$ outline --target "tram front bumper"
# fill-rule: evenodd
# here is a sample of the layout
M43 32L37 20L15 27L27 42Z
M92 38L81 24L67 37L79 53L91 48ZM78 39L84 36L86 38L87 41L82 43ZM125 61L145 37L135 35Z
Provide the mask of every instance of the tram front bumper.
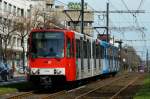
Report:
M31 68L30 73L32 75L65 75L65 68Z

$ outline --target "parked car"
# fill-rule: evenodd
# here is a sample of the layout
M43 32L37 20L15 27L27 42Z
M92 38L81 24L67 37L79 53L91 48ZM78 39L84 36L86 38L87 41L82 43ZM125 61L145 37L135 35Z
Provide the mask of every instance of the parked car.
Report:
M0 62L0 76L2 80L7 81L8 81L8 80L13 78L13 71L12 67L8 64L6 64L2 62Z

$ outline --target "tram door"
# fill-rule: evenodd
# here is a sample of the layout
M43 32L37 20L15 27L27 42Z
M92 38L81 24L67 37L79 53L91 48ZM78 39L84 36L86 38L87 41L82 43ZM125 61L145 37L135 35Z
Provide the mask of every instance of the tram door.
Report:
M71 36L66 36L66 55L67 61L66 59L67 62L66 63L68 70L67 69L68 73L68 74L70 78L68 78L74 80L76 77L75 72L76 74L75 67L75 41L73 33Z

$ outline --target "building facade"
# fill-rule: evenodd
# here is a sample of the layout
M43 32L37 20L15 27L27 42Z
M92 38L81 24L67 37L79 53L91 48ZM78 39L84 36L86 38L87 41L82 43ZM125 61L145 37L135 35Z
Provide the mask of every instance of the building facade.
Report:
M0 0L0 61L3 61L3 57L4 58L2 54L3 54L5 46L7 46L7 51L8 55L7 55L8 57L7 62L11 65L18 65L21 61L21 55L22 51L21 42L21 38L19 36L15 35L16 33L16 31L13 31L13 27L16 22L24 17L26 17L28 16L30 12L29 13L30 4L29 0ZM6 38L7 40L7 45L5 42ZM24 46L27 46L26 42Z
M32 10L32 12L35 12L35 9L37 9L41 10L41 12L45 13L47 15L46 18L52 20L50 21L54 20L58 22L62 25L63 25L63 27L74 30L78 32L81 32L81 12L80 14L81 5L80 3L76 3L70 2L67 7L65 7L62 5L56 5L54 1L55 0L31 0ZM86 2L85 5L84 12L85 10L84 17L84 33L88 35L92 36L93 31L92 26L92 24L94 20L94 14L90 8L89 9ZM40 9L39 8L40 5Z
M41 25L45 26L46 22L47 19L49 21L48 26L54 26L66 28L74 30L78 32L80 32L81 22L80 7L78 8L74 8L68 4L68 7L64 7L63 5L56 5L54 1L55 0L0 0L0 60L3 60L2 54L2 50L3 50L5 46L3 37L7 35L10 33L12 28L9 30L7 30L17 22L15 21L21 20L26 21L30 20L32 24L32 28L35 28L43 26ZM21 60L23 50L21 46L21 38L17 35L13 35L17 33L16 32L12 32L9 37L8 42L7 50L9 55L8 59L8 63L11 65L16 65L14 66L22 65L22 58ZM92 24L94 19L94 15L91 10L87 7L83 10L87 11L84 14L84 33L92 36L93 31L92 28ZM26 38L24 43L25 49L26 52L27 50L27 40ZM28 20L24 20L25 17ZM6 28L3 30L4 26ZM78 7L80 5L79 3Z

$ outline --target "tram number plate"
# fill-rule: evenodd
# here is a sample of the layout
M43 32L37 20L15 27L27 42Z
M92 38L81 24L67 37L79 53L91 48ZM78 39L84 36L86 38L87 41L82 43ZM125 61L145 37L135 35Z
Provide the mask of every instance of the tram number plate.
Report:
M54 74L54 69L40 69L40 74L44 75L49 74Z

